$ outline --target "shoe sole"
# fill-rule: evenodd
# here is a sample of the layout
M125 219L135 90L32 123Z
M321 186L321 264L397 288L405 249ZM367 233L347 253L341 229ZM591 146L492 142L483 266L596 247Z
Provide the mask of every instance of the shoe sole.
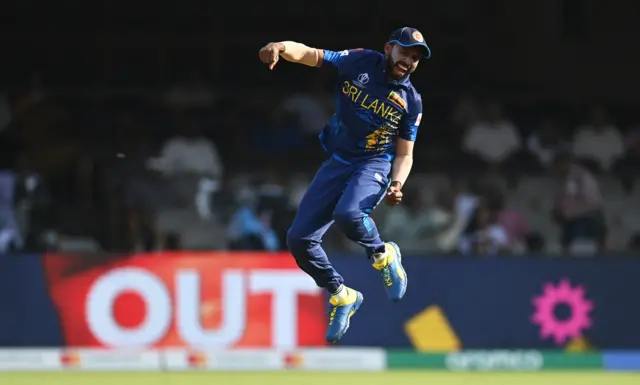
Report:
M329 340L327 338L327 342L334 344L338 342L346 333L350 326L350 320L353 315L355 315L360 306L362 305L363 301L363 295L359 292L358 291L357 298L357 299L354 304L354 308L351 310L349 315L347 319L347 323L345 328L343 329L341 333L337 335L334 339Z
M398 302L403 298L406 293L406 288L408 284L408 276L404 267L402 263L402 254L401 254L399 246L394 242L388 242L394 249L398 258L400 267L401 268L405 278L405 291L400 298L389 298L394 302Z

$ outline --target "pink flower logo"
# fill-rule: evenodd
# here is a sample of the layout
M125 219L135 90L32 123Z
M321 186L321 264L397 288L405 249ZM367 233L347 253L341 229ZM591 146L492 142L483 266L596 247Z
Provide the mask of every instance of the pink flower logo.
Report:
M533 298L532 302L535 308L535 312L532 317L531 322L540 326L540 337L544 339L552 336L558 345L563 344L567 339L580 337L583 331L589 328L592 324L589 313L594 307L593 302L585 297L585 291L583 286L579 286L572 287L568 279L564 279L556 286L551 283L545 283L543 294ZM558 305L567 305L572 313L568 319L558 319L555 314L555 310Z

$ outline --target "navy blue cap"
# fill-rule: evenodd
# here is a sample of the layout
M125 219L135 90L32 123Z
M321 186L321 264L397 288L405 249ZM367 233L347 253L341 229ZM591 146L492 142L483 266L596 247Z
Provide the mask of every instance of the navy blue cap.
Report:
M431 58L431 51L425 40L423 36L417 29L409 27L404 27L397 30L392 33L389 39L389 43L393 43L398 44L404 47L420 46L425 48L425 52L424 57L427 59Z

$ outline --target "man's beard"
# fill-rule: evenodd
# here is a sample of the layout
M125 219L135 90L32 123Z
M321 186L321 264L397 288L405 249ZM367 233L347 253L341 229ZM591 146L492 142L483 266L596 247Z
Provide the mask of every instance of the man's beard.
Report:
M398 61L394 62L392 57L390 54L386 55L385 56L386 64L386 68L387 72L392 79L399 80L407 78L412 72L412 68L408 65L406 71L402 76L398 76L395 72L395 70L396 64L401 61Z

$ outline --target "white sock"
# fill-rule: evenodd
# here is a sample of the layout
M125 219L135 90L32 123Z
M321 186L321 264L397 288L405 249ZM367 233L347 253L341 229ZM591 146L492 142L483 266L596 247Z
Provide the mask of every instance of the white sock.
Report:
M346 299L348 294L347 289L343 284L342 284L334 294L332 294L332 297L337 299L338 301L342 301Z
M386 247L386 244L385 246L385 251L381 253L377 253L373 256L375 263L379 263L383 261L389 254L389 252Z

